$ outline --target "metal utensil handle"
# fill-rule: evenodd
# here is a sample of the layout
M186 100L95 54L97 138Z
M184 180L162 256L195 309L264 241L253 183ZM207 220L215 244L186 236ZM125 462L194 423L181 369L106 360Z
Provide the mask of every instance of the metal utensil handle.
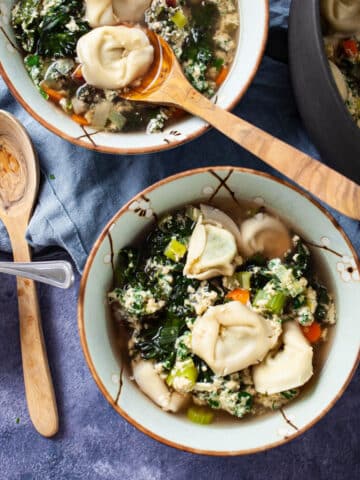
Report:
M27 263L11 262L0 262L0 272L21 277L26 278L53 286L64 289L70 288L74 282L74 275L72 265L66 261L44 261L42 262L31 262Z

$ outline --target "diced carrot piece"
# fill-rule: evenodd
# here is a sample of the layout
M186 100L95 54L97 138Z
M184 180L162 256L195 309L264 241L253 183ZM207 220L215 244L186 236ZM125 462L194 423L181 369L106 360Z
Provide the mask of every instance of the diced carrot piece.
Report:
M224 65L219 73L218 77L216 79L216 85L219 86L224 82L229 72L229 69L226 67Z
M347 39L349 40L344 40L342 44L344 51L347 56L353 56L357 54L359 50L358 47L357 43L356 41L352 39Z
M240 288L236 288L228 293L226 296L226 298L234 301L238 301L245 305L249 302L250 298L250 294L249 290Z
M73 120L80 125L87 126L85 125L89 125L89 123L86 119L86 118L80 115L73 114L71 117L72 119Z
M320 339L322 332L321 326L318 322L314 321L310 326L303 326L301 327L304 335L310 343L315 343Z
M64 95L62 92L52 89L48 87L44 84L42 84L41 87L44 92L48 95L50 100L54 102L59 102L63 97L64 99Z

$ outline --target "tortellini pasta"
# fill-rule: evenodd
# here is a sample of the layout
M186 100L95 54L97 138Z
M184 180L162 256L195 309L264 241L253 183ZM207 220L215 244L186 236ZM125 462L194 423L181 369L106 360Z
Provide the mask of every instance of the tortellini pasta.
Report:
M114 27L108 26L96 28L80 38L77 45L77 54L82 65L82 73L87 83L99 88L116 89L121 89L131 84L145 74L151 66L154 56L154 49L145 33L140 29L121 26Z
M239 229L235 221L221 210L209 205L201 204L200 209L203 215L205 223L210 224L221 227L227 230L234 235L238 248L241 249L241 237Z
M167 386L156 371L154 367L154 363L150 361L141 360L132 362L133 375L136 382L140 389L155 403L161 407L165 411L177 412L186 406L189 401L189 395L183 395L176 392L170 392Z
M239 302L234 301L221 305L210 307L203 316L197 318L193 326L191 340L191 348L193 352L208 364L215 374L222 376L228 375L260 362L275 344L281 332L280 324L277 326L254 312Z
M259 213L254 216L244 221L241 225L240 229L242 241L242 251L247 257L259 252L270 258L281 258L291 247L291 238L288 230L285 226L279 219L264 213Z
M323 16L326 20L333 31L347 35L352 34L360 33L360 4L359 0L321 0L321 11Z
M95 27L107 25L114 25L123 22L136 22L143 19L145 10L150 6L151 0L86 0L86 18L91 26Z
M297 323L293 322L285 322L283 328L284 332L283 337L283 348L274 354L270 353L259 365L253 367L253 377L255 390L263 394L273 394L299 387L303 385L310 379L313 374L313 367L312 363L313 355L313 350L301 331Z
M241 260L237 258L238 252L235 237L231 232L219 225L214 225L205 221L201 214L190 239L184 273L189 278L193 278L201 280L212 278L220 275L224 275L228 276L233 274L237 263Z

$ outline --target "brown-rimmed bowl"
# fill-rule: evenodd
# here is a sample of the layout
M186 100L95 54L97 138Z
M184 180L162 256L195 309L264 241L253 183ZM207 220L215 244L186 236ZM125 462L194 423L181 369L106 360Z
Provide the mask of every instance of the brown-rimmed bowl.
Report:
M158 182L137 195L118 211L105 228L96 242L89 256L81 283L78 308L78 319L81 343L88 366L101 392L116 411L136 427L150 436L166 444L183 450L211 455L239 455L261 451L284 443L298 436L312 426L325 415L343 393L354 372L359 360L360 335L357 308L360 291L359 263L357 255L346 236L336 222L317 202L300 190L267 174L234 167L209 167L181 173ZM202 201L207 203L236 202L240 200L254 200L273 210L296 232L303 237L311 249L322 279L333 293L337 311L337 322L323 351L314 380L298 399L281 410L264 416L248 419L225 421L220 420L209 426L202 426L191 423L186 417L164 412L143 394L132 380L125 357L121 352L121 338L115 333L114 324L106 298L113 285L113 269L120 249L131 244L163 214L186 204Z
M195 139L209 128L207 124L199 118L187 116L167 128L161 133L148 135L144 132L126 133L118 133L100 132L93 128L81 126L76 123L58 107L44 99L39 93L33 84L24 67L21 54L17 49L14 36L9 21L11 9L16 0L0 3L0 73L15 97L30 114L52 132L73 143L91 149L107 153L122 154L138 154L156 152L169 149ZM217 104L226 109L232 109L245 93L255 75L261 60L267 39L269 12L269 0L237 0L240 18L240 31L235 59L228 76L216 95Z

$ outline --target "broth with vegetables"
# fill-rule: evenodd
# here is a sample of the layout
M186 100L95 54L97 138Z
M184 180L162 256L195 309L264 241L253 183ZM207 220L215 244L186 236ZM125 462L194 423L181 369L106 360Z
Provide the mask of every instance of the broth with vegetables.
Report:
M93 76L87 76L80 62L81 53L78 45L93 32L102 33L101 48L89 48L90 66L104 78L98 65L113 63L113 71L122 59L114 56L114 39L110 46L104 46L104 38L111 30L118 34L118 24L122 23L139 31L139 25L153 30L170 43L187 77L194 87L210 98L225 79L235 54L239 23L238 9L236 0L134 0L130 2L126 0L86 0L18 0L12 11L12 25L20 47L23 51L25 67L38 90L46 99L55 103L77 123L112 132L129 132L144 129L149 133L161 132L166 124L182 115L180 111L174 108L145 105L124 100L119 97L117 88L99 88L97 82L92 82ZM130 54L134 44L128 48L129 42L120 38L115 45L123 53L125 41ZM97 50L108 56L98 63ZM137 73L143 73L150 60L149 56L142 69L137 68ZM137 67L144 61L143 57L137 61ZM129 60L123 71L130 69Z
M274 215L255 205L243 203L241 216L231 217L224 211L208 205L190 206L166 215L151 231L140 249L130 246L119 251L115 287L108 295L116 319L129 330L130 337L128 348L134 380L142 391L162 409L172 412L186 411L188 419L203 424L211 423L217 410L241 418L280 408L298 396L312 377L321 344L326 341L329 327L335 323L335 307L331 296L318 279L310 252L305 242Z
M329 60L331 70L336 84L345 104L358 127L360 127L360 2L357 0L321 0L321 8L324 24L324 31L325 35L324 40L326 54Z

